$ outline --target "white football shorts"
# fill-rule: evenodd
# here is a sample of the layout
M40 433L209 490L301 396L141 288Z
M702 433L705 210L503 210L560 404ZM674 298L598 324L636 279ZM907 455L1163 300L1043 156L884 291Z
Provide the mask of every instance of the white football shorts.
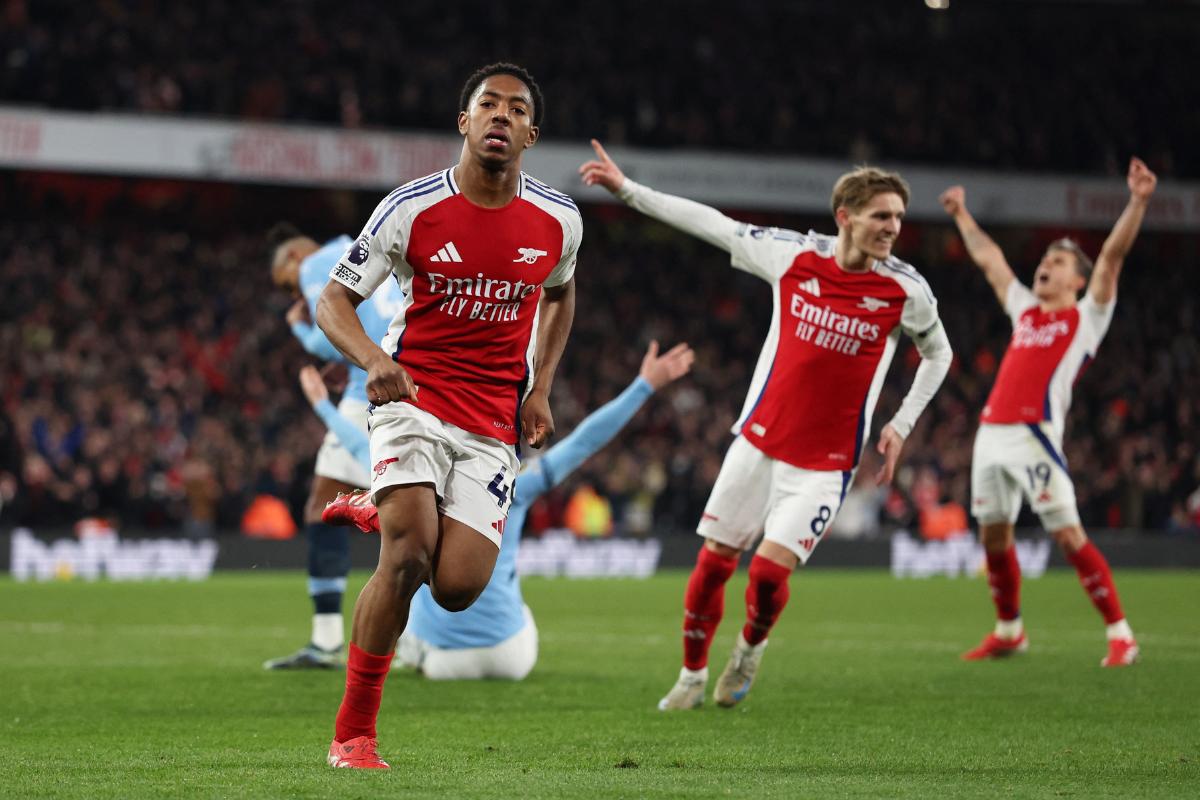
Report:
M538 631L528 605L523 608L526 624L522 629L504 641L489 647L447 649L432 645L407 631L399 639L396 651L396 660L407 666L419 670L430 680L479 680L484 679L523 680L535 665L538 654Z
M369 473L340 442L332 431L328 431L318 452L314 472L318 476L338 481L359 488L367 488L370 484ZM366 402L360 397L343 397L337 407L338 412L353 422L362 429L366 431L368 414Z
M820 471L803 469L771 458L738 435L728 449L697 530L698 535L743 551L750 549L761 536L790 550L804 564L831 525L854 477L853 471Z
M443 421L409 403L397 402L374 408L368 415L371 457L373 466L370 485L372 501L378 503L378 492L385 487L419 483L432 483L437 495L439 513L463 523L487 537L499 548L503 528L512 499L514 482L520 467L515 448L491 437L475 434Z
M1048 532L1080 524L1074 487L1067 470L1066 462L1048 424L983 424L979 427L974 444L971 475L972 491L972 513L980 524L1013 523L1017 519L1023 500L1027 500Z

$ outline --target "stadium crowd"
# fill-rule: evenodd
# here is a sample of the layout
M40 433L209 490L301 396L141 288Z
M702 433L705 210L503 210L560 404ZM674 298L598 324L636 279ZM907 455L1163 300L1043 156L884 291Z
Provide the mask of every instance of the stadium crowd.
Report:
M224 0L185 5L154 0L109 0L103 3L8 0L2 9L0 102L83 110L105 110L300 121L355 127L443 130L455 112L464 66L517 59L538 75L548 99L545 132L552 137L599 137L612 144L748 149L894 162L915 161L1124 175L1123 156L1135 148L1163 178L1200 176L1200 109L1189 81L1193 33L1200 24L1200 5L1179 3L1091 4L998 0L956 3L949 12L931 12L916 0L848 3L806 2L732 4L716 0L658 3L614 0L600 16L589 6L530 0L515 9L494 3L418 0L382 9L375 2L245 4Z
M271 289L261 229L232 215L201 230L182 232L195 207L162 205L153 181L116 185L122 201L27 208L4 202L0 240L0 524L66 525L86 516L108 516L126 528L184 528L196 536L238 529L248 506L258 495L281 498L297 511L302 506L323 428L306 407L295 378L306 358L282 319L291 299ZM604 504L618 532L640 535L692 530L715 478L772 309L768 289L758 280L735 270L713 249L617 207L585 208L586 238L580 261L578 314L552 399L560 435L632 380L648 339L690 342L698 354L694 373L651 401L624 434L531 513L532 530L560 524L584 499ZM1116 318L1093 367L1078 386L1066 444L1086 526L1167 530L1200 529L1200 355L1194 282L1200 251L1194 237L1143 234L1125 270ZM957 357L950 377L910 438L894 489L874 489L871 449L837 530L844 536L873 535L904 527L935 536L966 525L972 433L1009 333L1006 319L949 225L907 224L898 251L920 267L939 296L941 312ZM1043 246L1061 231L996 230L1019 274L1028 278ZM905 344L885 386L874 428L890 417L910 380L917 354ZM757 222L829 230L828 221L740 215ZM271 203L252 192L248 204L270 209ZM1096 252L1100 233L1084 238L1085 249ZM12 194L33 202L36 194L21 186Z

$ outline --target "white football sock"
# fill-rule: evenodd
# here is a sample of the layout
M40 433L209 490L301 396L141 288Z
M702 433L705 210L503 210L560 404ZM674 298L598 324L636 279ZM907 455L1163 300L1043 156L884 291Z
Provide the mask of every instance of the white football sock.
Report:
M336 650L344 645L344 621L341 613L323 613L313 615L311 643L324 650Z
M698 670L691 670L686 667L681 668L680 677L682 679L686 678L692 680L706 682L708 678L708 674L707 665Z
M997 620L995 631L995 635L1001 639L1010 640L1018 639L1023 633L1023 623L1020 617L1013 620Z
M1106 626L1106 639L1110 641L1115 640L1133 640L1134 638L1131 628L1126 620L1123 619L1119 621Z

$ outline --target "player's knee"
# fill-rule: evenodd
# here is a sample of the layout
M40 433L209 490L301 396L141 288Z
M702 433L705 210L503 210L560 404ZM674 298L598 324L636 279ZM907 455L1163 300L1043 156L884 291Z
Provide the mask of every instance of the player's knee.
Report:
M427 549L414 537L410 536L384 542L381 550L378 569L386 572L401 582L419 584L427 581L431 572L432 558Z
M710 538L706 538L704 547L725 558L739 558L742 552L738 549L724 544Z
M496 671L495 677L501 680L520 681L525 679L529 675L536 663L536 651L530 656L514 659L507 663L499 667Z
M430 590L435 601L445 610L453 612L464 610L472 604L483 591L490 576L490 570L485 573L477 570L464 569L460 570L447 570L443 563L443 568L437 571L430 580Z
M480 586L477 581L449 579L439 577L432 581L430 585L431 594L440 607L448 611L453 612L465 610L478 598L487 582Z
M763 584L773 586L777 584L785 584L791 572L782 566L756 553L748 568L748 578Z
M1052 538L1061 549L1068 554L1076 552L1086 544L1087 538L1082 528L1077 524L1063 523L1064 519L1055 520L1060 523L1053 527L1046 525Z
M426 567L431 562L437 536L435 516L428 519L395 502L377 506L380 526L381 550L381 558L392 556L405 559L420 557L426 562Z
M979 532L981 543L987 551L992 552L1006 550L1014 541L1013 526L1006 521L990 522L981 520Z

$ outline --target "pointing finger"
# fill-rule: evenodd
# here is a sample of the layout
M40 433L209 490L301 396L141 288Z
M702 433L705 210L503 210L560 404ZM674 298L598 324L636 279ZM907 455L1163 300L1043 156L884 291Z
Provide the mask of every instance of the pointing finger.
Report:
M591 142L594 150L601 161L611 163L612 160L598 140L593 138Z

